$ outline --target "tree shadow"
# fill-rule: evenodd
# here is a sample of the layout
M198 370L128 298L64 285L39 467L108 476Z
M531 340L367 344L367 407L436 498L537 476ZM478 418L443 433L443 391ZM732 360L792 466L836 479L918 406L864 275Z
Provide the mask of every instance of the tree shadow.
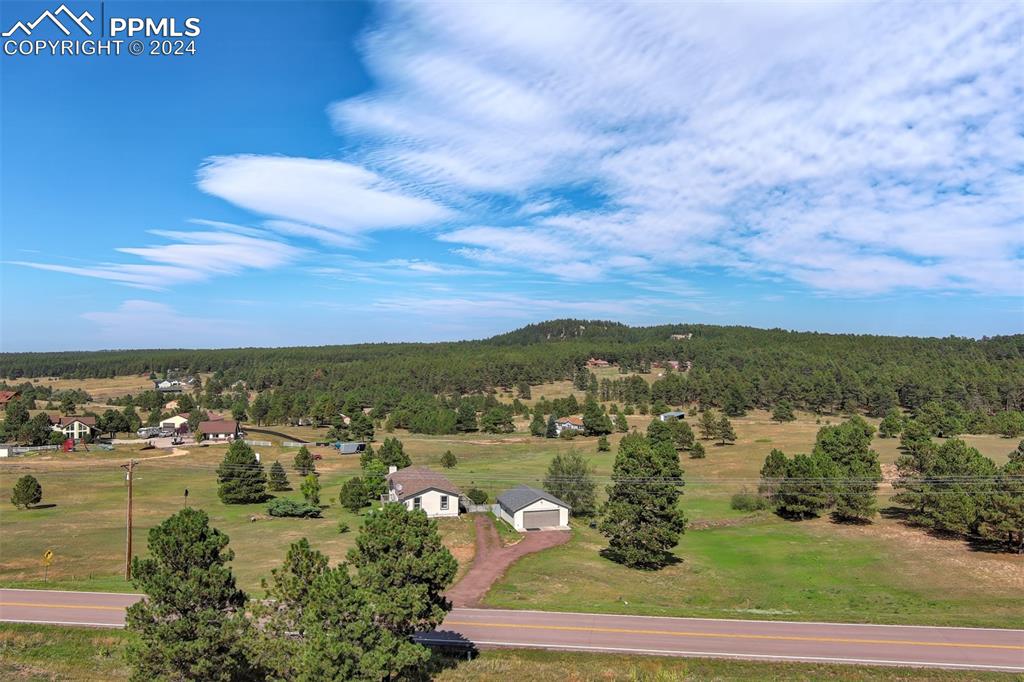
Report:
M626 563L622 554L609 547L606 547L599 550L599 554L604 558L617 564L638 570L649 571L657 571L667 567L677 565L683 561L679 557L669 552L664 552L659 561L653 562L646 564L632 566Z
M437 630L427 633L420 633L414 636L415 641L426 646L431 649L431 656L424 669L417 676L412 679L424 682L431 680L444 671L457 668L462 663L471 660L477 656L479 652L475 644L460 633L448 630Z
M58 507L56 503L47 503L45 504L36 504L26 507L26 509L38 510L39 509L46 509Z
M847 517L840 516L837 512L832 512L830 515L830 519L833 523L852 526L868 526L873 523L871 519Z

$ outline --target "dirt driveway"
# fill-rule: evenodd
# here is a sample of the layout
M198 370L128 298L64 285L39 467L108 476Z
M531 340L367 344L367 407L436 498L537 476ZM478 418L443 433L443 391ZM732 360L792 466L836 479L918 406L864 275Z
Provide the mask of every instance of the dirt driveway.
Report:
M476 550L475 557L469 570L460 581L447 592L447 597L458 607L476 607L495 581L499 579L513 562L523 556L563 544L571 538L571 532L563 530L537 531L526 533L521 541L514 545L503 547L499 536L490 516L485 514L475 514Z

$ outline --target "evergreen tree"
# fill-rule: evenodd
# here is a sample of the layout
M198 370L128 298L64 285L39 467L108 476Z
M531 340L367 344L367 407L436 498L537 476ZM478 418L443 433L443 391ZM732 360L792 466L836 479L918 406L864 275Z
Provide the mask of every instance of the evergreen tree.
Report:
M374 678L408 676L413 671L421 668L430 658L429 650L411 639L415 633L434 630L444 619L452 605L443 595L455 577L457 562L442 542L435 521L428 518L422 510L409 511L401 504L388 504L369 514L348 556L350 564L357 572L353 582L368 597L370 614L369 624L388 637L377 645L378 655L370 658L384 674Z
M252 604L252 614L255 621L261 624L250 647L250 658L258 663L261 668L268 673L267 677L276 680L294 680L301 674L300 660L306 637L304 613L310 603L312 590L318 578L328 570L328 557L311 548L305 537L290 545L283 566L272 570L270 581L262 580L262 587L266 592L265 599Z
M517 390L520 398L524 400L528 400L532 397L530 384L525 381L520 381L517 385Z
M629 567L650 569L659 568L671 561L671 552L685 528L686 519L678 506L682 483L681 472L674 448L667 444L652 445L646 437L638 434L627 434L620 442L612 474L613 484L607 488L608 500L600 527L601 531L609 540L608 554L612 559Z
M373 421L360 409L355 409L350 418L350 423L348 427L351 437L358 441L371 442L374 437L374 428Z
M613 426L609 417L601 410L600 406L593 397L588 397L585 402L583 412L583 420L585 433L591 436L595 435L600 436L606 435L612 432Z
M262 466L251 447L242 440L236 440L231 443L225 456L218 468L218 496L224 504L244 504L262 502L267 498L266 477Z
M409 640L398 642L394 636L375 626L372 621L373 613L367 592L357 588L350 576L347 564L342 564L334 568L328 568L313 580L308 598L301 615L305 637L295 664L298 669L296 676L282 679L294 679L300 682L319 682L323 680L380 680L389 679L385 671L396 647L400 647L403 662L409 658L408 649L421 646ZM414 665L419 663L418 650L413 648Z
M442 456L440 460L441 465L445 468L454 468L457 464L457 459L455 455L450 450L446 450Z
M877 513L877 502L876 493L878 484L881 479L881 470L877 455L873 450L858 454L842 471L843 482L838 488L835 514L839 519L851 521L868 521Z
M512 433L515 429L512 410L508 406L500 405L487 410L483 415L480 421L480 429L487 433Z
M339 497L339 504L353 513L357 513L364 507L368 505L370 497L369 492L364 484L363 479L359 477L353 477L348 480L342 485Z
M616 431L624 433L628 431L628 423L625 414L620 412L616 414L614 422L615 427Z
M592 468L587 460L573 449L567 455L557 454L550 463L543 485L545 490L568 504L572 515L579 517L590 517L596 513L596 499L595 495L596 485L592 478Z
M829 489L818 460L809 455L799 454L786 462L785 475L779 483L773 499L779 514L785 517L800 519L815 516L829 505Z
M706 457L706 452L705 448L703 444L695 440L692 444L690 448L690 458L697 459L701 459Z
M239 681L252 678L252 671L245 652L245 644L251 633L249 621L244 614L246 596L236 585L228 564L233 558L233 552L227 548L228 536L210 526L206 512L186 507L149 531L149 558L132 558L133 584L147 597L127 608L126 627L134 636L127 649L132 679L140 682L159 679L201 681Z
M787 464L787 459L784 453L778 449L772 449L760 471L761 480L758 489L759 493L768 497L773 497L777 492L779 485L786 474Z
M707 410L701 414L698 426L701 432L701 439L708 440L715 438L718 434L719 428L719 419L713 410Z
M405 453L402 441L394 437L386 438L378 453L378 457L385 467L395 466L400 469L411 465L411 461L408 455Z
M721 446L727 443L736 441L736 434L731 423L726 415L723 414L719 420L715 432Z
M300 476L304 477L316 472L313 456L305 445L302 445L296 454L293 463L294 467Z
M796 419L792 406L788 401L784 400L778 403L773 407L772 414L772 420L779 422L790 422Z
M545 436L546 432L546 425L542 414L539 410L535 412L530 424L529 429L532 436L541 437Z
M388 471L387 467L377 458L372 458L363 469L363 483L367 490L368 496L371 501L378 501L387 491L387 482L386 478Z
M307 504L314 507L318 507L320 503L320 498L321 486L317 474L310 474L303 479L300 486L300 490Z
M546 425L545 438L556 438L558 434L556 423L556 419L554 414L550 414Z
M290 490L290 483L288 479L284 468L277 459L270 468L269 481L269 490L277 492Z
M672 441L676 449L684 450L689 448L695 443L695 437L692 429L687 422L680 419L675 421L670 424L672 436Z
M1011 455L1009 460L1001 469L995 482L994 491L987 499L981 514L981 530L987 537L1005 541L1007 548L1020 554L1024 552L1024 440Z
M476 410L472 403L468 400L462 400L459 404L457 413L456 424L456 430L461 433L477 431L478 427Z
M597 444L597 448L598 452L606 452L611 450L611 445L607 437L608 436L599 436Z
M902 414L897 408L891 408L885 415L879 425L879 436L883 438L891 438L900 434L903 429L904 421Z
M24 475L18 479L13 487L11 501L16 508L27 508L40 502L42 498L42 488L37 479L31 475Z
M662 443L674 443L672 428L669 423L664 422L655 417L648 425L646 432L646 436L653 444Z

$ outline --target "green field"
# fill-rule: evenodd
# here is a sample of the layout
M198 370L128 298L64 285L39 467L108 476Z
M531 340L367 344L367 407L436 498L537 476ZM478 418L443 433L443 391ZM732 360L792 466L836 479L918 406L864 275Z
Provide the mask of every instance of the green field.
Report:
M957 680L1004 681L1024 678L1010 674L989 672L847 666L776 662L768 663L719 659L691 659L519 650L485 650L471 661L444 659L435 660L433 679L443 682L463 682L498 679L543 680L556 678L572 682L603 680L610 682L667 682L671 680L789 680L803 681L834 680L838 682L918 680L951 681ZM0 625L0 678L30 681L70 680L95 682L128 679L128 670L123 657L125 632L29 625Z
M805 416L791 424L773 424L763 412L734 420L739 439L734 446L709 445L706 460L683 460L687 483L682 503L691 525L675 552L681 562L658 572L638 572L613 564L600 556L604 538L581 523L569 544L521 560L489 594L487 604L510 607L654 614L971 625L1006 627L1024 625L1024 556L974 551L963 539L939 539L884 516L869 526L845 526L823 519L793 524L766 513L748 515L729 509L730 495L743 487L754 488L764 456L775 446L790 454L811 449L817 429L828 420ZM152 456L154 452L125 451L27 457L0 463L0 487L8 491L20 474L31 471L43 484L45 508L24 511L0 507L0 584L42 586L41 553L50 548L57 554L47 586L122 591L125 485L120 464L129 456ZM145 531L184 505L183 489L189 488L188 504L207 510L214 524L229 535L236 557L232 565L242 586L252 591L281 560L289 543L304 536L337 562L344 559L360 520L337 505L337 493L344 479L358 472L358 459L321 448L324 519L270 519L263 505L225 506L215 496L215 469L225 448L194 448L186 455L142 460L135 478L135 551L145 552ZM398 433L415 463L436 466L442 453L450 448L460 461L448 476L464 490L476 485L492 495L523 481L539 486L552 455L576 448L590 457L601 494L611 475L614 453L597 453L594 438L568 441L531 438L526 433L432 437ZM441 523L443 536L464 569L474 553L471 518ZM1000 463L1016 443L993 436L973 436L966 440ZM257 446L267 464L280 457L295 485L299 480L290 467L295 450ZM898 455L895 440L874 440L884 463L892 463ZM323 430L288 429L294 435L323 437ZM338 535L338 521L346 521L354 532ZM631 425L644 427L649 417L631 417ZM890 490L882 486L882 508Z

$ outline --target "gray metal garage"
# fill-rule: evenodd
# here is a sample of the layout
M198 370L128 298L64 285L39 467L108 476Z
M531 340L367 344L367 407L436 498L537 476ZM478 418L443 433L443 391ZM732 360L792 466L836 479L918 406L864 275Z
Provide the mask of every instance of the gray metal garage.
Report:
M515 529L519 531L569 528L569 505L547 492L524 485L503 492L498 496L496 512Z

